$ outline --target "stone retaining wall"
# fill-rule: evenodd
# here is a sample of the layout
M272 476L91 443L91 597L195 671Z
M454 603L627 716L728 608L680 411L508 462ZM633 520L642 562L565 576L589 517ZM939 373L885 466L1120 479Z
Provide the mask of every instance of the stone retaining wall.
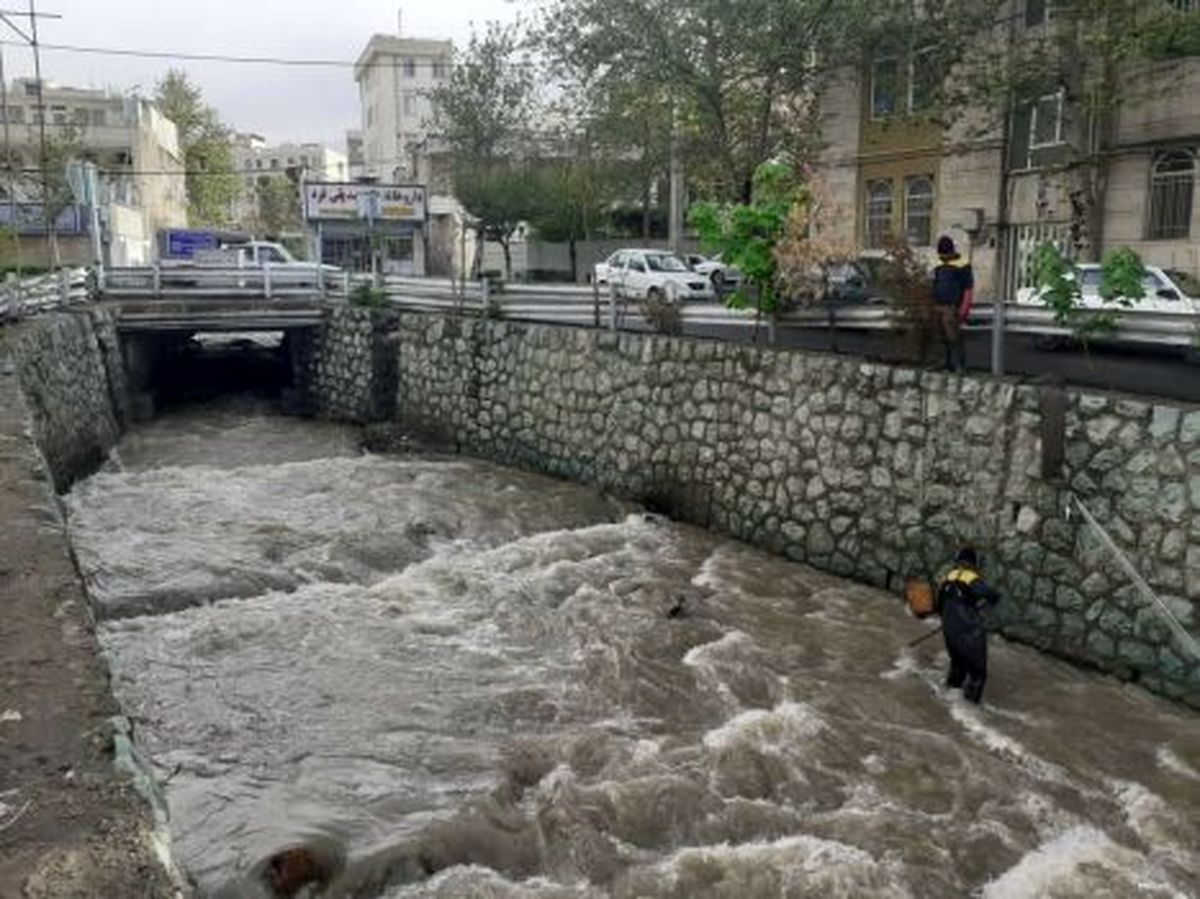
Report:
M389 417L395 393L395 354L387 338L395 326L396 316L363 309L343 308L332 311L321 328L292 332L288 336L295 381L302 405L307 412L337 421L364 423Z
M1177 644L1068 504L1072 494L1086 503L1192 633L1200 616L1200 410L1077 391L1045 391L992 379L962 378L841 358L672 338L409 315L401 320L396 338L397 416L409 428L436 435L470 453L604 486L688 520L842 575L898 591L909 574L931 575L964 541L978 544L990 561L990 573L1006 596L1000 623L1007 634L1059 655L1137 680L1149 688L1200 706L1200 665Z
M101 310L46 315L6 329L0 336L31 413L35 440L46 461L58 491L65 491L73 482L98 468L119 439L127 400L117 334L111 317Z

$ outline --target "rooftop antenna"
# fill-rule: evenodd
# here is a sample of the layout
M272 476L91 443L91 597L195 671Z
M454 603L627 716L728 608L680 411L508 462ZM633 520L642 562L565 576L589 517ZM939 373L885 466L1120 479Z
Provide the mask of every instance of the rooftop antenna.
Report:
M403 8L398 6L397 13L397 36L403 37Z

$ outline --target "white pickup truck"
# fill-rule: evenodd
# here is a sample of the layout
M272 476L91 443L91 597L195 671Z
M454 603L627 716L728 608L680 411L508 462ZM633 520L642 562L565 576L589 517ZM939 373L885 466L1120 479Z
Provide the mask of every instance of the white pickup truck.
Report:
M689 300L713 300L716 292L708 278L693 271L673 253L662 250L630 249L617 251L604 262L596 265L594 275L597 284L603 287L612 285L620 298L639 300L658 300L673 303Z

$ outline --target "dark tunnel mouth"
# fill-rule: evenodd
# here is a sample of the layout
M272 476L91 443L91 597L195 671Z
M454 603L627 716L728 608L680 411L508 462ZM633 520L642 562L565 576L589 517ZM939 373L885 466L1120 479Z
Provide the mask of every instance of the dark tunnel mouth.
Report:
M144 421L171 410L237 396L248 396L281 405L296 391L295 340L291 331L204 332L176 331L123 335L125 365L131 393L144 399L138 419Z

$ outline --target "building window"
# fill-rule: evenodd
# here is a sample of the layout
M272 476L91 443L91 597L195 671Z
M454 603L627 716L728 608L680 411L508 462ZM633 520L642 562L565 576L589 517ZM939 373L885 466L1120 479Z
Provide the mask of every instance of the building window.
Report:
M409 58L403 61L403 72L405 78L411 79L416 77L416 60Z
M1049 20L1051 9L1051 0L1026 0L1024 14L1026 27L1031 28L1040 26L1044 24Z
M893 186L891 180L878 180L868 182L866 191L865 227L867 248L883 248L892 237L893 199Z
M405 93L403 97L403 114L406 116L412 116L416 114L416 96L411 93Z
M68 122L68 112L66 106L54 105L51 109L52 122L57 125L66 125Z
M255 169L262 169L263 163L262 159L255 159Z
M76 108L73 113L73 120L75 124L86 126L89 121L89 114L87 109L81 108Z
M8 112L8 122L16 124L20 124L24 122L24 107L9 107Z
M279 168L279 162L278 158L271 158L270 161L270 168L274 170Z
M302 167L307 168L309 165L309 157L306 155L302 155L300 158L300 163Z
M1196 172L1196 159L1192 152L1185 150L1178 150L1163 153L1155 158L1151 168L1150 210L1148 228L1148 239L1177 239L1190 237Z
M911 176L906 179L905 188L905 232L907 241L914 246L923 247L932 246L933 218L935 191L933 179L929 176Z
M871 114L873 119L884 119L894 114L897 109L897 101L899 77L899 60L895 58L882 58L874 61L872 65L871 82Z
M917 50L912 55L909 66L909 82L908 107L910 112L917 113L927 111L934 107L942 84L941 69L936 49L930 47Z
M440 80L446 78L448 74L448 66L446 61L441 59L433 61L433 77Z
M90 113L90 124L94 127L105 127L106 123L106 112L102 109L93 109Z
M1041 97L1032 106L1029 149L1033 150L1056 146L1063 143L1064 92L1061 88L1058 92Z
M35 97L39 94L38 81L27 81L24 86L26 96Z

